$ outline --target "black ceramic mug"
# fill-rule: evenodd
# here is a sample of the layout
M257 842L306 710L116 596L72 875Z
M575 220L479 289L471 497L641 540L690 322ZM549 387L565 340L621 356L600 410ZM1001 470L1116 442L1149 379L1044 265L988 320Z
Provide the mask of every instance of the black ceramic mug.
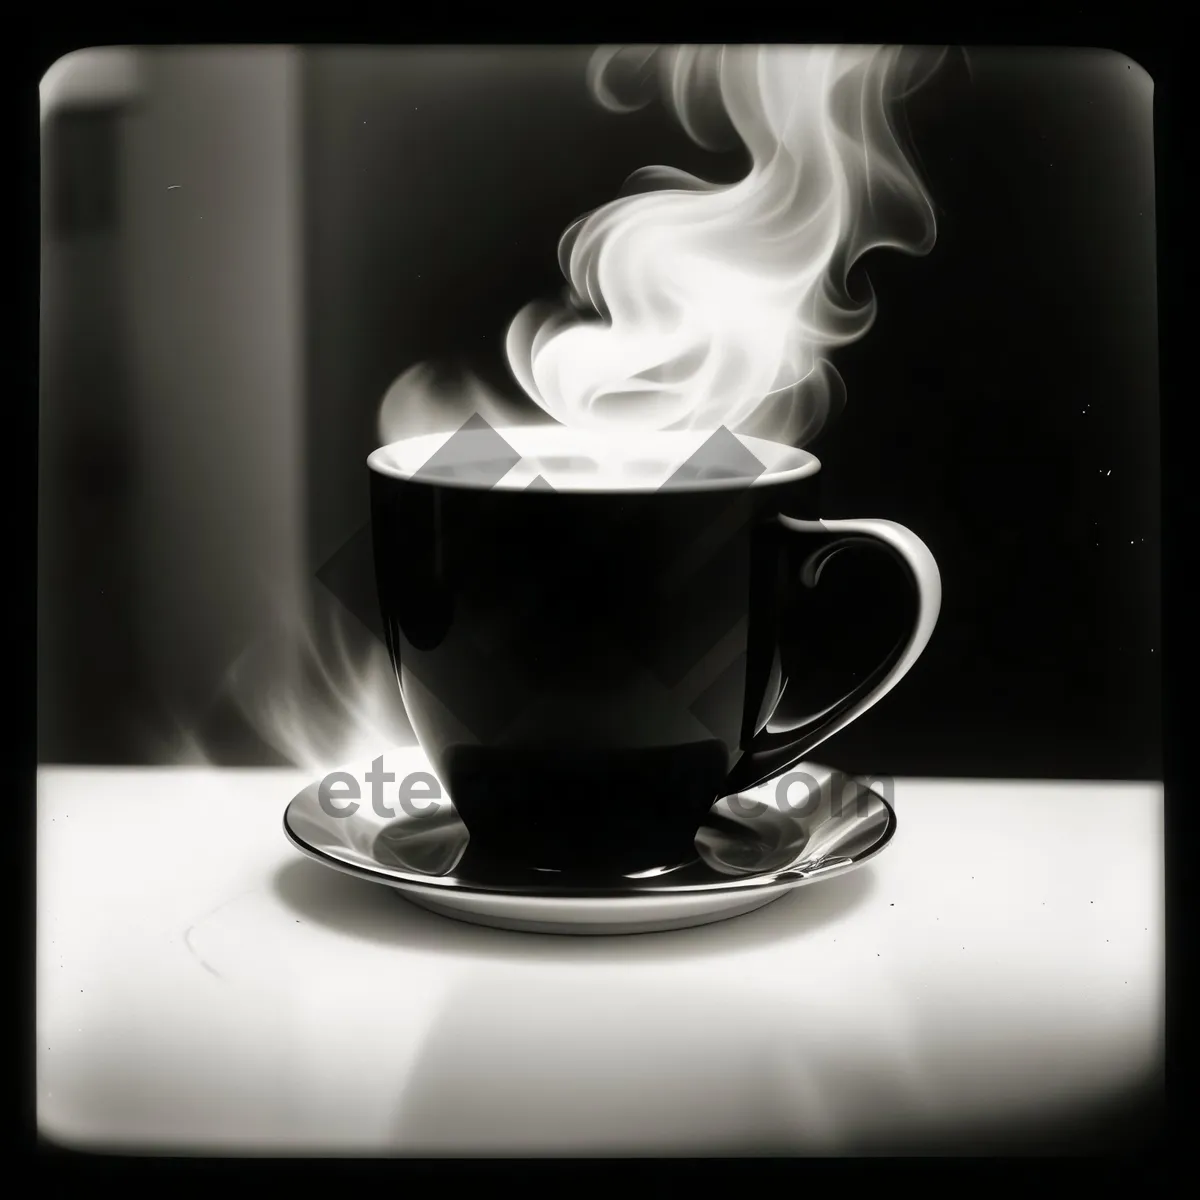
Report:
M695 835L712 803L780 775L880 699L911 668L932 634L940 606L940 575L929 549L908 529L882 520L819 520L817 459L805 451L731 433L666 432L620 437L553 426L491 427L477 417L455 433L413 437L379 449L369 457L374 568L387 643L412 728L468 830L474 849L528 867L551 871L595 868L632 874L669 866L691 857ZM874 548L900 564L898 597L909 605L906 632L874 671L781 728L774 718L782 693L802 677L829 618L808 627L809 600L831 555L856 544Z

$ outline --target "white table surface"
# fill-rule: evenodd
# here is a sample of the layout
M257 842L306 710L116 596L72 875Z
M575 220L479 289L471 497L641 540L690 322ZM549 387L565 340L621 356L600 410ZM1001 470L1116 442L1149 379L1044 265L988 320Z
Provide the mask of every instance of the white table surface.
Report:
M798 891L756 913L703 929L617 938L561 938L474 928L417 909L391 891L311 863L284 840L281 811L309 778L280 770L122 770L42 768L38 796L38 1117L43 1136L74 1149L300 1154L643 1154L852 1153L915 1139L966 1137L1007 1118L1053 1121L1081 1105L1120 1096L1161 1065L1164 976L1162 793L1160 785L896 780L896 839L864 869Z

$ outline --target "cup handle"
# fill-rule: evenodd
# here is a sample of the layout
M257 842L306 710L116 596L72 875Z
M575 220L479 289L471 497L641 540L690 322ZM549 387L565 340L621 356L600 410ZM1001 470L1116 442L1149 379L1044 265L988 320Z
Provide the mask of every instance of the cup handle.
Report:
M762 730L755 735L725 783L727 795L756 787L804 760L811 750L856 719L881 699L909 671L927 645L937 621L941 602L941 580L936 561L926 545L911 530L891 521L868 519L812 521L779 516L777 520L784 530L804 535L806 540L819 539L817 544L800 565L800 580L806 587L815 587L826 564L834 555L851 546L866 545L887 554L904 567L918 604L912 631L895 645L883 662L849 693L812 718L786 729Z

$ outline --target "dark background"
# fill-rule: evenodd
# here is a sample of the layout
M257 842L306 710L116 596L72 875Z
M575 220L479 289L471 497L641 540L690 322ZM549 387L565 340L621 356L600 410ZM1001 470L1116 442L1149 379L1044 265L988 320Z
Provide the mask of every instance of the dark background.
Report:
M278 129L269 123L252 62L222 72L182 52L144 68L134 103L71 113L43 126L47 179L77 178L86 203L48 205L44 243L43 358L43 429L40 755L43 761L140 762L168 756L169 739L151 737L169 707L174 723L200 722L210 756L269 762L275 756L210 716L229 660L271 620L269 605L232 602L261 561L321 596L311 577L366 521L365 455L376 445L376 409L390 382L413 362L432 359L471 366L516 396L502 363L506 323L531 298L558 294L557 237L574 218L613 197L630 171L659 161L730 181L744 164L694 147L659 105L619 118L598 108L583 82L588 49L371 50L305 49L283 73ZM1160 779L1159 476L1152 84L1140 67L1114 52L987 50L951 54L934 80L904 105L909 135L938 213L938 243L926 259L876 251L862 263L879 299L875 328L834 359L847 385L847 407L812 448L822 458L825 517L882 516L908 525L928 543L943 571L943 615L928 650L898 689L819 752L844 767L884 774ZM167 113L138 162L156 163L160 143L198 189L223 179L225 219L238 244L197 243L173 277L141 276L144 307L113 316L113 296L138 285L133 255L104 240L137 238L122 151L149 110ZM190 413L190 436L169 443L208 465L181 473L173 565L189 584L164 591L162 558L147 552L145 513L173 497L170 471L146 488L146 463L162 459L146 428L177 410ZM253 360L294 267L297 335L288 380L263 363L235 388L212 362ZM882 581L840 563L828 573L830 607L865 615L882 606ZM213 276L211 306L191 309L147 348L146 317L205 271ZM286 128L294 143L292 186L265 205L253 137L265 148ZM137 361L169 341L172 355L196 362L181 401L171 372L147 380ZM159 253L178 256L181 232L162 223ZM229 518L216 533L206 507L226 504ZM279 241L283 205L295 234Z

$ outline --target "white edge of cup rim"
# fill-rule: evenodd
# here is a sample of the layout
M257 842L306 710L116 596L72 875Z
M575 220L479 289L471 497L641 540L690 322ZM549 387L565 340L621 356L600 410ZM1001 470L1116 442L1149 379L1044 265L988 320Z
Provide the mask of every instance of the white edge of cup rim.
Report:
M805 461L794 467L779 471L765 470L748 483L743 479L708 480L691 482L674 490L691 492L733 490L780 485L817 474L821 468L820 459L802 447L784 447L793 454L802 455ZM507 488L498 483L484 487L472 481L430 478L421 480L388 460L388 454L395 446L431 435L415 435L414 437L397 439L377 448L366 458L368 468L378 474L406 482L473 491L495 491L522 494L528 491L527 487ZM652 494L664 489L664 484L648 484L615 488L597 486L558 487L553 490L559 494ZM753 443L763 441L775 445L785 445L749 435L736 435L753 453ZM525 428L520 426L502 426L495 431L503 436L507 430ZM454 433L450 430L445 436L449 438ZM531 494L543 494L537 490Z

